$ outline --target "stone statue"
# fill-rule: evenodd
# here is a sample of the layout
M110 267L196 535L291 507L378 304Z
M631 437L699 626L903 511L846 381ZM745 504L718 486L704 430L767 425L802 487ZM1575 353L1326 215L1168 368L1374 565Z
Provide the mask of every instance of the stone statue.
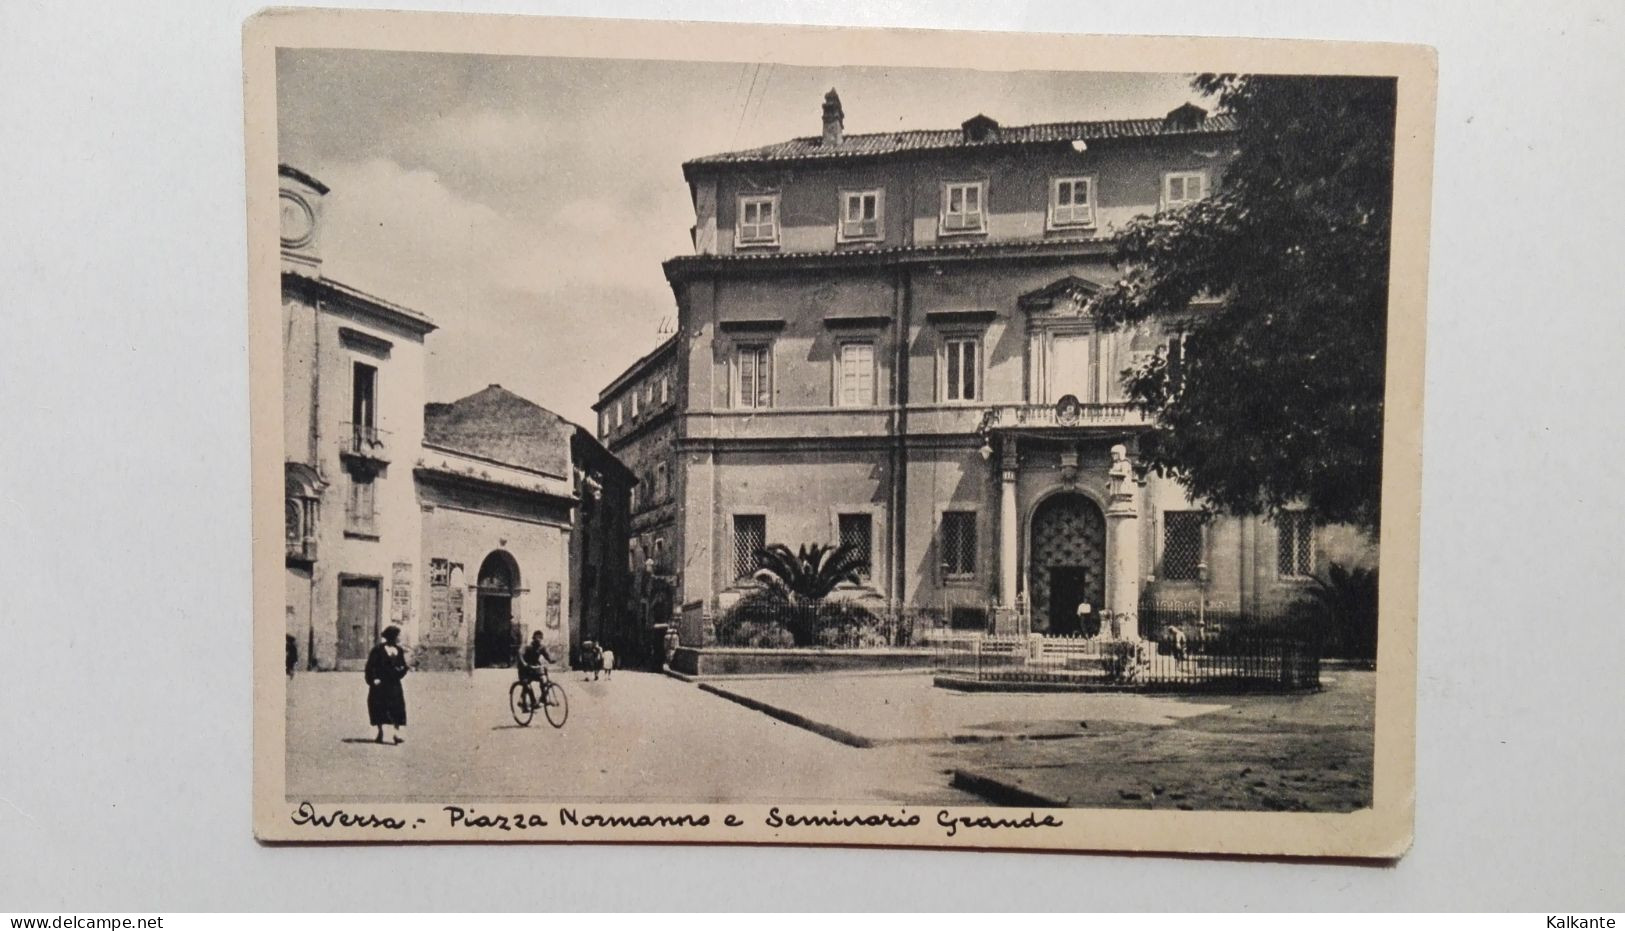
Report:
M1111 461L1108 472L1108 492L1112 500L1130 500L1134 497L1135 485L1132 466L1128 458L1126 447L1118 443L1110 449Z

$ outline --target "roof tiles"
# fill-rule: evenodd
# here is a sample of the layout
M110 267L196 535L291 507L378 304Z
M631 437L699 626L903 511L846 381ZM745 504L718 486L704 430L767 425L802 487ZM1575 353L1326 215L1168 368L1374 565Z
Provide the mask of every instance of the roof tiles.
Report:
M924 130L846 135L839 144L827 145L819 136L801 137L761 147L703 156L686 162L685 167L884 156L898 153L1103 140L1232 132L1237 128L1233 117L1226 115L1211 116L1197 123L1185 123L1161 118L1051 123L1001 127L984 139L968 141L962 129Z

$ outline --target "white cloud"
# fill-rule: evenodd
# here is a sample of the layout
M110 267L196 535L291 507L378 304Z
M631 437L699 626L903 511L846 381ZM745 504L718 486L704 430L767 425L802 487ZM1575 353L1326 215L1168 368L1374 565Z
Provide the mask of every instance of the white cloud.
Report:
M598 388L654 343L658 321L675 313L659 264L673 252L650 220L623 206L596 197L572 200L534 220L517 218L458 194L433 171L405 168L389 158L325 166L319 175L330 185L323 226L324 274L429 314L442 328L431 335L430 397L443 400L497 381L573 419L587 420ZM605 343L604 332L618 333L617 340Z

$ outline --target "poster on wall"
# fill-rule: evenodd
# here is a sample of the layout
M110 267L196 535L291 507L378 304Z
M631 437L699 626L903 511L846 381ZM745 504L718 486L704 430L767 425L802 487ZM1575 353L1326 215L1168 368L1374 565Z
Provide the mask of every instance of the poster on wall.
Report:
M546 624L549 629L558 629L561 624L561 584L557 581L548 581L546 587Z
M322 694L319 674L283 674L284 587L257 573L255 833L264 840L775 843L1392 858L1408 849L1412 826L1420 409L1436 67L1430 49L1392 44L1040 35L298 10L255 16L245 38L256 514L275 527L282 473L365 459L379 513L455 512L349 538L342 501L320 508L320 574L391 571L390 620L407 624L419 565L436 663L403 681L412 739L357 753L379 725ZM565 649L545 681L516 672L530 629ZM576 635L575 616L614 656L649 660L602 678ZM682 620L643 616L658 572L675 581ZM312 609L317 639L333 640L335 597ZM353 360L311 349L342 326ZM328 446L285 450L284 436L328 437ZM341 396L279 408L339 384ZM268 538L255 559L281 565Z

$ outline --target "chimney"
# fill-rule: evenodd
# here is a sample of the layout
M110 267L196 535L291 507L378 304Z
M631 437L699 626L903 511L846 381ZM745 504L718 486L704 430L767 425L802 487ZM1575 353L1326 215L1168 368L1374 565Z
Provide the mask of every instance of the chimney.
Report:
M322 202L329 189L309 174L287 165L279 165L279 215L282 270L318 276L321 262L319 239Z
M822 144L827 145L840 145L844 137L844 114L839 97L835 89L831 88L824 98L822 112Z

